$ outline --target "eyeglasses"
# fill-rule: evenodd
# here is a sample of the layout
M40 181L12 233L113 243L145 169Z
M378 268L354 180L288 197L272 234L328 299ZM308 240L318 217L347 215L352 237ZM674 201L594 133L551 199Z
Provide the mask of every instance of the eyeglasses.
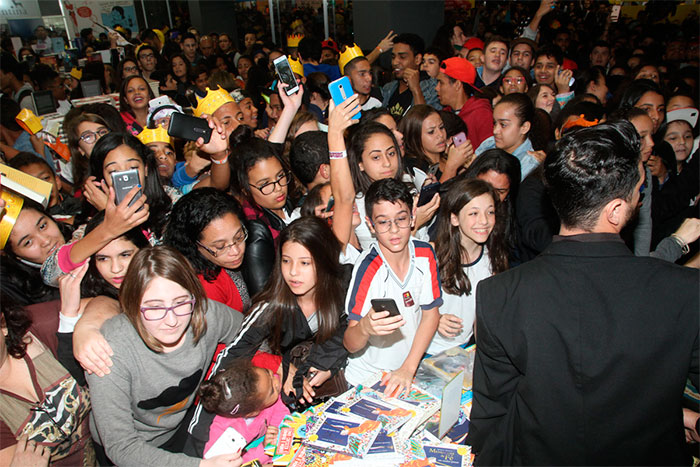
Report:
M377 233L385 233L392 229L391 228L392 223L396 225L397 228L402 229L410 228L411 220L412 219L410 215L403 215L395 219L383 219L372 222L375 229Z
M124 67L123 70L126 72L134 72L138 71L138 67L136 66L132 66L128 67Z
M84 142L88 144L92 144L96 142L100 138L110 132L110 130L104 127L99 129L95 132L91 131L87 131L80 135L80 139Z
M508 78L503 78L503 82L508 85L516 83L521 84L525 82L525 78L523 77L506 77Z
M191 299L168 307L140 307L140 310L145 320L150 321L157 321L166 317L168 311L172 311L177 316L186 316L192 314L196 301L195 297Z
M210 248L199 242L196 243L214 257L222 256L228 253L232 247L235 247L245 242L248 237L248 233L244 226L242 226L242 232L238 234L232 239L232 243L219 247Z
M259 190L263 195L268 195L273 193L275 189L275 185L279 185L281 187L287 186L290 182L290 178L289 173L285 171L284 173L279 176L276 180L266 183L260 186L249 184Z

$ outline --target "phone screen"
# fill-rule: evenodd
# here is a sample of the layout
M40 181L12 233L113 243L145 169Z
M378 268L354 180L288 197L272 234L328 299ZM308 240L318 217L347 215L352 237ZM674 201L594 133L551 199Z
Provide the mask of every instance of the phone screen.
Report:
M288 85L287 90L289 90L297 87L297 82L295 78L292 70L286 57L286 55L283 60L275 61L275 67L280 79L284 83Z

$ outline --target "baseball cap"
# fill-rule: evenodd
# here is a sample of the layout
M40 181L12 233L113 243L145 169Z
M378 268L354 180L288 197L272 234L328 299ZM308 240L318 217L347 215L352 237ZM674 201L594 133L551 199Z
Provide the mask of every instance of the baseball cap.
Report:
M452 78L468 84L473 87L476 76L476 68L467 60L460 57L451 57L441 62L440 71Z
M465 42L462 47L468 50L477 49L484 49L484 41L477 37L472 37Z

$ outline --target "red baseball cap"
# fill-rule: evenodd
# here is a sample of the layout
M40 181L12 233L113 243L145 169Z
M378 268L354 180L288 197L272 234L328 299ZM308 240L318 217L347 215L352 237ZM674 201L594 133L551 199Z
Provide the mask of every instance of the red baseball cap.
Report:
M472 37L465 42L462 47L468 49L468 50L477 49L484 49L484 41L477 37Z
M440 71L452 78L468 84L474 87L475 78L477 73L475 67L466 59L459 57L453 57L443 60L440 66Z
M336 53L340 53L337 45L334 40L330 38L322 42L322 48L325 48L330 49L336 52Z

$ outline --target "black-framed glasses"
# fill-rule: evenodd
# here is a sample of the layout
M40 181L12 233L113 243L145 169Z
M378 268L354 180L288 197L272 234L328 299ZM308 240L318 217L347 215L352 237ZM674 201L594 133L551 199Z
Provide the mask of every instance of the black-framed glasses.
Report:
M247 229L242 225L242 231L238 234L232 239L232 243L219 247L210 248L198 241L197 244L214 257L222 256L228 253L230 249L243 243L247 240L248 236Z
M166 317L168 311L172 311L177 316L186 316L193 313L196 300L194 297L189 300L167 307L140 307L140 310L145 320L150 321L157 321Z
M80 135L80 139L84 142L88 144L92 144L96 142L100 138L111 131L107 128L103 127L94 132L92 131L87 131Z
M395 219L382 219L373 221L373 225L377 233L383 233L388 232L391 228L392 224L396 225L398 229L403 229L410 228L411 221L412 217L407 214L402 215Z
M279 185L281 187L287 186L290 182L291 178L289 173L285 170L276 180L268 182L260 186L249 184L253 187L257 189L264 195L269 195L273 193L275 189L275 185Z

